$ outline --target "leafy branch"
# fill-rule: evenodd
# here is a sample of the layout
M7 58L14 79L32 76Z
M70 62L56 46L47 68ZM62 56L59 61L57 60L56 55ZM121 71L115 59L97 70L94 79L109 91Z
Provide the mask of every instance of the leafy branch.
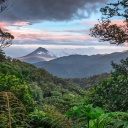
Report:
M13 128L20 127L24 127L29 128L28 119L24 105L17 99L13 93L9 92L0 92L0 127L5 128L3 127Z
M8 47L12 44L11 42L14 38L14 36L7 32L3 32L0 28L0 43L1 41L0 49Z

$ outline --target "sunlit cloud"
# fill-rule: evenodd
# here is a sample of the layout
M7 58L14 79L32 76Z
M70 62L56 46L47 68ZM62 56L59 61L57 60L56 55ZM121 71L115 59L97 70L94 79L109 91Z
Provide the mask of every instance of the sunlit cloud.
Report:
M93 21L83 21L78 24L80 24L93 26L99 22Z
M15 38L13 42L21 43L26 44L26 41L31 43L30 44L37 42L36 43L42 42L43 44L44 42L45 41L58 44L63 44L65 41L65 46L68 43L73 45L80 42L94 41L94 38L90 37L89 34L89 29L76 29L70 30L72 29L62 30L45 30L33 28L30 28L24 27L30 23L26 22L17 22L12 24L10 23L4 22L0 22L0 25L2 29L6 31L11 33ZM18 27L17 28L18 24L23 27ZM13 26L14 24L14 27L10 27Z
M2 29L4 31L8 31L7 27L11 24L10 23L4 22L0 22L0 29Z
M21 21L17 22L19 21L12 23L12 26L20 26L18 27L22 26L26 26L31 24L29 22Z
M125 22L122 20L113 20L112 19L111 24L115 24L119 26L121 25L125 25Z
M78 23L80 24L93 26L96 24L103 23L99 20L100 21L96 20L98 21L83 21ZM124 25L125 24L123 20L111 20L111 24L122 25Z
M36 29L24 28L22 27L17 29L11 30L10 29L10 33L11 33L15 36L15 40L20 41L36 41L43 40L58 41L56 42L63 41L83 41L94 40L93 38L88 35L90 34L84 34L88 32L88 30L73 30L57 31L59 32L55 31L51 31L41 30Z

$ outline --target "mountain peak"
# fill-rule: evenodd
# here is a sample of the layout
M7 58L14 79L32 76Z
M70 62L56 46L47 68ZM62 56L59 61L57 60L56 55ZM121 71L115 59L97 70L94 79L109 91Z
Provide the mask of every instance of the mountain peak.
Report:
M26 62L30 63L34 63L42 61L47 61L57 58L53 55L47 50L44 48L40 47L38 48L34 51L30 53L25 56L19 58L20 60Z
M44 48L40 47L36 49L35 52L42 52L47 53L49 51Z

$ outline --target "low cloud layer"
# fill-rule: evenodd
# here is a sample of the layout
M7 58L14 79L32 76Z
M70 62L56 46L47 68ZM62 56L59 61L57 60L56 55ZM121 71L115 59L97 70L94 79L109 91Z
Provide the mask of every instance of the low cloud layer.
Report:
M108 46L85 46L79 47L81 46L76 46L72 47L71 45L65 46L66 45L61 46L49 45L51 46L47 45L40 45L36 44L36 45L13 45L12 47L9 47L3 50L5 51L7 56L10 56L15 58L18 57L24 56L30 53L39 47L41 47L45 48L56 56L58 57L67 56L73 54L89 55L98 54L102 54L116 52L120 52L128 49L126 48L128 47L120 46L110 46L112 45ZM28 47L28 46L29 46L29 50Z
M10 1L9 4L13 6L9 8L9 9L1 13L1 20L8 21L16 22L19 21L28 21L32 23L36 22L40 22L43 20L47 20L52 21L50 20L56 21L69 20L75 18L89 17L90 16L92 12L96 12L97 8L102 6L100 5L103 4L108 1L106 0L9 0Z

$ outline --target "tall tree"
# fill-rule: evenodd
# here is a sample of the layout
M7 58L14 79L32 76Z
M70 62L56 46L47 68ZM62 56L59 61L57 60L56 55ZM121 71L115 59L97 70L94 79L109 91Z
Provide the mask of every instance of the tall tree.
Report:
M100 9L101 13L102 13L102 17L98 24L94 24L96 25L90 30L91 32L90 36L95 37L99 39L99 41L108 41L112 44L116 44L118 45L122 43L128 42L128 0L119 0L115 3L112 3L108 4L103 8ZM113 17L118 17L123 20L123 25L112 24L112 22L111 22Z

